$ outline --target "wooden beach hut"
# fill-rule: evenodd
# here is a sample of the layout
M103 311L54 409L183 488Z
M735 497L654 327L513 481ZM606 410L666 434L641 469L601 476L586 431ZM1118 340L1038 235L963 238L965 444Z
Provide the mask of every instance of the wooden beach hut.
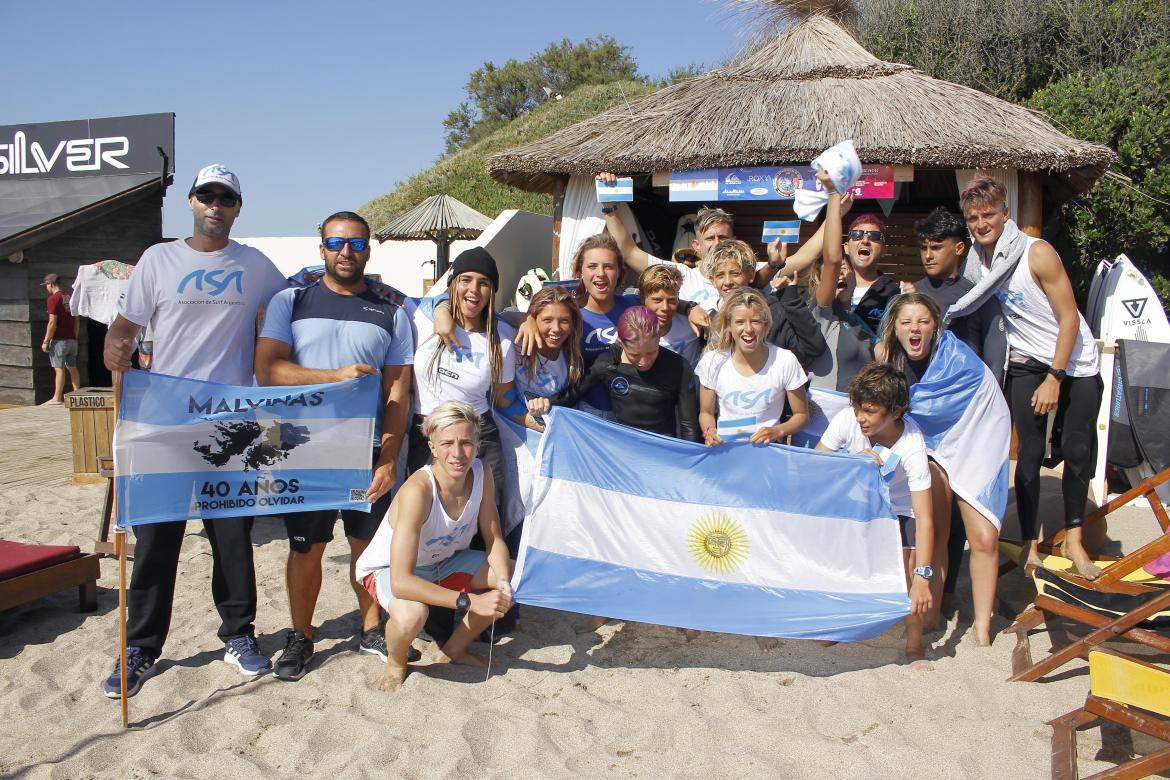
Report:
M727 66L670 86L571 126L538 141L491 156L487 167L493 179L519 188L554 194L553 266L563 268L571 246L559 246L563 219L569 240L568 220L590 219L596 207L580 194L599 170L634 176L636 196L632 206L642 225L641 240L660 256L669 256L677 220L700 204L671 198L672 183L689 172L757 166L805 166L823 150L840 141L852 138L861 160L893 178L892 197L857 203L852 212L886 210L888 239L883 264L888 273L921 276L912 223L938 204L956 209L959 189L978 169L988 169L1006 179L1015 219L1026 232L1039 236L1046 212L1073 195L1091 189L1116 158L1110 148L1064 136L1038 113L970 88L936 79L910 66L879 60L860 45L844 27L825 15L811 15L788 29L771 34ZM790 200L706 200L735 214L737 235L761 247L762 220L793 219Z

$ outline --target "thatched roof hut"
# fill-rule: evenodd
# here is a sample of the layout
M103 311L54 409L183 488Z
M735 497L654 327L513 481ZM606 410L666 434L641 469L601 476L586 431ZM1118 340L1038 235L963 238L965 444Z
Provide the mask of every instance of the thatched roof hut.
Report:
M852 139L863 162L958 168L1004 168L1058 175L1079 192L1093 186L1117 156L1107 147L1070 138L1028 109L963 86L933 78L910 66L882 61L870 54L839 24L823 16L812 16L727 66L665 88L625 106L617 107L536 142L489 157L488 169L493 179L527 190L554 192L557 174L593 174L602 169L626 173L806 162L841 139Z
M389 240L430 240L437 243L436 278L442 275L449 263L449 247L454 240L474 240L492 223L490 218L451 196L441 194L431 196L409 211L393 219L373 235L380 243Z

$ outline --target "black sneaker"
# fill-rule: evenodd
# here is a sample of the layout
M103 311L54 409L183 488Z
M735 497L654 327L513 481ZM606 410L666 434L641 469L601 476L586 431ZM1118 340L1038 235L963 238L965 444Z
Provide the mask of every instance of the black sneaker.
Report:
M284 650L276 661L273 670L273 676L283 681L295 681L301 679L306 672L307 665L313 654L314 650L313 642L300 632L291 629L286 635L286 644Z
M129 646L126 653L128 674L126 681L128 698L134 696L141 687L145 679L152 672L156 659L142 648L135 646ZM120 659L115 663L115 669L102 685L103 693L107 698L117 699L121 698L121 664Z
M376 656L384 662L388 661L388 650L383 631L379 628L368 630L362 630L360 633L358 653ZM421 660L421 652L412 646L408 648L407 659L408 664Z

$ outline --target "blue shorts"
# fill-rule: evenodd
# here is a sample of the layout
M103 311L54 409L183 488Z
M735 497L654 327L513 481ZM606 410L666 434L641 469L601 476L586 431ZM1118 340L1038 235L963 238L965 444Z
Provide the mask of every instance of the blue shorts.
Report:
M415 566L414 572L415 576L458 592L469 592L473 576L480 568L486 559L486 554L483 550L464 549L458 551L448 558L431 564ZM394 597L391 586L390 568L388 567L371 573L363 579L362 584L383 609L389 609L388 604Z

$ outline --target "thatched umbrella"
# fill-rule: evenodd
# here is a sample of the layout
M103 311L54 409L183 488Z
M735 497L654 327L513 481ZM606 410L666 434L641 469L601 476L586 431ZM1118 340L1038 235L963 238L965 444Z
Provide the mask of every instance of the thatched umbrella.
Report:
M804 163L842 139L852 139L862 162L941 168L1010 168L1041 175L1021 178L1020 222L1030 228L1039 225L1041 181L1057 185L1062 192L1089 190L1117 157L1108 147L1067 137L1033 111L967 87L936 79L910 66L882 61L870 54L840 25L825 16L812 15L786 31L771 36L727 66L671 86L571 126L538 141L491 156L486 164L493 179L527 190L559 193L570 174L591 175L602 170L629 174L724 167Z
M435 195L429 197L413 209L393 219L373 235L381 242L388 240L431 240L437 243L437 253L435 278L441 277L449 265L449 245L456 240L474 240L491 224L491 219L453 197L446 195Z

